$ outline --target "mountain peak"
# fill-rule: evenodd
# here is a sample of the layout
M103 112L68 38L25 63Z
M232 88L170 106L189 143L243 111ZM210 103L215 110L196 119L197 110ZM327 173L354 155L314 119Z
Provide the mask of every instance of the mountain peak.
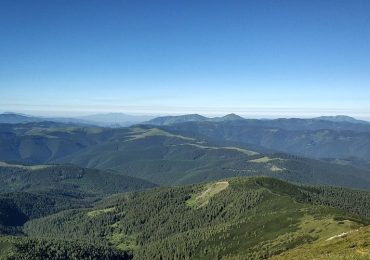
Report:
M222 117L215 117L208 120L211 121L220 122L227 121L231 121L244 120L244 118L240 116L233 113L229 113L231 114L228 114Z
M228 114L222 117L223 119L234 120L243 120L244 118L234 113L229 113L231 114Z

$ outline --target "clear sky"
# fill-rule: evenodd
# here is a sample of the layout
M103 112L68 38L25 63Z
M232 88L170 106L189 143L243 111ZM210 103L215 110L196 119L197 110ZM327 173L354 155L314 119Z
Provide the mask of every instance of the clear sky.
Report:
M0 0L0 111L13 111L37 114L73 115L100 112L118 112L152 114L179 114L186 113L215 114L236 113L250 117L299 116L345 114L370 119L370 0L257 0L253 1L181 0L117 1L87 0Z

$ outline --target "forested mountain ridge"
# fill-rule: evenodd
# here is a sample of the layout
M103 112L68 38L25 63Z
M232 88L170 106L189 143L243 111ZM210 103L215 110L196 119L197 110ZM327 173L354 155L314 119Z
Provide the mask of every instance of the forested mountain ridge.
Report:
M370 122L362 120L358 120L354 118L346 116L325 116L313 118L288 118L266 119L252 119L244 118L235 114L230 114L220 117L207 117L196 114L187 114L189 115L169 116L158 117L140 124L146 124L160 126L167 126L185 123L216 122L227 122L233 124L260 127L273 127L288 130L348 130L358 132L366 132L370 131Z
M0 233L15 234L20 232L20 226L30 219L45 216L63 210L84 207L90 207L98 200L109 195L119 193L146 189L156 187L156 185L147 181L128 176L119 175L94 169L88 169L70 165L28 165L12 164L0 162Z
M191 122L166 126L163 129L178 134L214 142L233 142L248 145L253 145L287 153L313 158L339 158L344 159L353 157L354 158L369 160L370 156L370 126L361 124L350 124L352 127L337 127L338 123L330 122L334 127L327 127L327 121L313 120L312 121L324 122L323 126L315 123L314 126L297 124L283 120L259 121L241 121L219 122ZM353 125L357 130L351 130ZM303 121L301 118L295 121Z
M83 168L71 165L28 165L12 164L0 162L0 192L39 192L60 191L66 193L75 193L86 194L90 196L104 196L104 195L155 187L156 185L147 181L128 176L125 176L99 170Z
M157 189L115 196L102 202L93 209L79 209L66 211L27 222L24 231L30 240L37 241L47 240L55 246L47 247L35 242L29 242L27 247L11 247L15 256L49 254L52 247L62 248L71 239L82 245L94 244L100 248L111 248L111 252L117 250L126 255L133 255L134 259L237 259L266 259L293 251L305 245L319 243L338 236L337 241L341 241L340 234L355 231L368 224L370 220L369 204L370 192L349 190L341 188L297 186L276 179L259 177L261 178L236 178L205 184ZM358 247L356 245L349 251L356 256ZM76 249L69 248L69 253Z
M65 124L50 122L41 122L39 123L15 124L0 124L0 159L4 161L9 161L33 163L44 163L52 161L53 159L62 157L73 153L81 149L98 143L106 140L115 135L115 129L95 127L82 127ZM120 130L121 133L126 131Z
M237 146L249 145L314 158L338 158L342 159L355 158L367 160L370 156L370 125L363 124L341 123L310 119L245 120L190 122L171 125L160 128L168 132L211 142L233 142ZM82 127L50 122L41 122L39 123L17 124L0 124L0 159L37 163L42 163L58 159L71 154L87 147L114 139L125 138L132 133L135 127L114 129L97 127Z
M20 192L4 193L0 194L0 234L13 235L17 235L22 234L22 226L31 219L38 218L45 216L64 210L79 208L93 207L93 203L97 198L91 197L87 197L83 194L57 191L50 191L48 192Z
M181 131L173 126L168 127L136 126L128 128L68 127L46 123L37 123L17 125L3 125L0 150L0 159L4 160L43 163L75 164L82 167L113 171L117 174L137 177L161 185L187 184L215 180L228 177L243 176L266 175L300 183L333 185L368 189L370 185L370 172L365 169L357 169L347 165L338 165L331 163L278 153L266 153L249 149L250 145L243 145L244 135L240 137L240 142L233 142L231 146L227 141L218 143L212 141L219 136L217 129L207 136L193 131L198 131L196 127L188 129L189 125L182 125ZM210 127L205 130L207 134L218 123L212 123Z

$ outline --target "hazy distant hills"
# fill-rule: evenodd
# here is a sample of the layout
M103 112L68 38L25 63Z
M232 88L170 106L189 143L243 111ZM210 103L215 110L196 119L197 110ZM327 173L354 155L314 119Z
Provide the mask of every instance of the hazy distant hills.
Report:
M245 120L245 119L235 114L229 114L222 117L218 117L210 118L206 117L196 114L190 114L188 115L172 116L168 116L158 117L153 119L146 122L144 122L144 124L148 124L161 126L168 125L183 123L188 122L219 122L228 121L241 120Z
M369 125L370 123L370 122L362 120L355 119L355 118L343 115L338 115L336 116L323 116L315 118L314 119L322 120L326 121L339 122L356 123L361 124L365 124Z
M43 119L38 117L29 116L21 114L12 113L10 112L6 112L8 113L4 113L0 114L0 123L16 124L21 123L39 122L43 121Z
M131 115L120 113L108 113L104 114L99 114L84 116L78 117L79 120L81 120L93 123L100 126L128 126L146 121L147 121L153 118L153 116L149 116Z
M193 114L174 116L165 116L157 117L142 115L131 115L120 113L112 113L98 114L75 117L39 117L9 112L0 114L0 123L7 123L12 124L38 122L48 121L53 122L91 126L118 127L130 126L136 124L147 124L161 126L171 125L192 122L219 122L242 121L258 126L266 126L277 127L292 130L309 130L326 129L341 130L370 131L370 122L365 121L346 116L325 116L309 119L285 118L269 120L247 119L235 114L230 114L220 117L207 117L197 114Z
M207 117L202 116L197 114L188 114L190 115L174 116L168 116L158 117L153 119L143 123L146 123L144 124L161 125L170 125L179 123L190 122L194 122L192 121L198 122L207 121Z
M41 122L45 121L62 123L79 125L88 126L94 126L117 127L128 126L139 123L149 120L153 118L152 116L140 116L130 115L119 113L113 113L99 114L77 117L38 117L8 112L6 113L0 114L0 123L4 123L15 124L22 123Z
M0 114L0 123L7 124L21 124L28 123L49 122L69 124L84 126L92 126L96 124L82 119L75 118L53 117L39 117L22 114L7 112L9 113L4 113Z
M190 115L170 116L158 117L143 123L143 124L147 124L161 126L165 126L193 122L233 122L233 124L238 124L259 127L274 127L289 130L319 130L323 129L340 130L349 130L359 132L365 132L370 131L370 122L365 121L346 116L327 116L308 119L293 118L265 119L247 119L235 114L229 114L222 117L215 117L211 118L202 116L197 114L188 114Z

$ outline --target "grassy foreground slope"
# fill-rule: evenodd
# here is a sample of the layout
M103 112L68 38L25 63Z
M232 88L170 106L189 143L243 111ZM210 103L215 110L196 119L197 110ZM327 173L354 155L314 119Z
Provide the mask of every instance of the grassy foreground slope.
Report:
M322 239L309 244L298 247L295 249L285 252L278 256L273 257L274 260L293 260L297 259L308 260L314 259L321 260L366 260L370 259L370 227L361 227L361 228L342 233L327 239Z
M323 241L346 232L353 232L367 224L370 219L370 192L356 191L337 188L317 188L298 186L274 179L261 177L259 178L236 178L208 184L156 189L120 195L110 198L93 209L81 209L66 211L28 222L24 230L28 237L34 239L46 239L50 241L68 241L72 240L101 247L109 247L133 254L134 259L266 259L308 244ZM30 248L18 249L18 254L26 254Z

